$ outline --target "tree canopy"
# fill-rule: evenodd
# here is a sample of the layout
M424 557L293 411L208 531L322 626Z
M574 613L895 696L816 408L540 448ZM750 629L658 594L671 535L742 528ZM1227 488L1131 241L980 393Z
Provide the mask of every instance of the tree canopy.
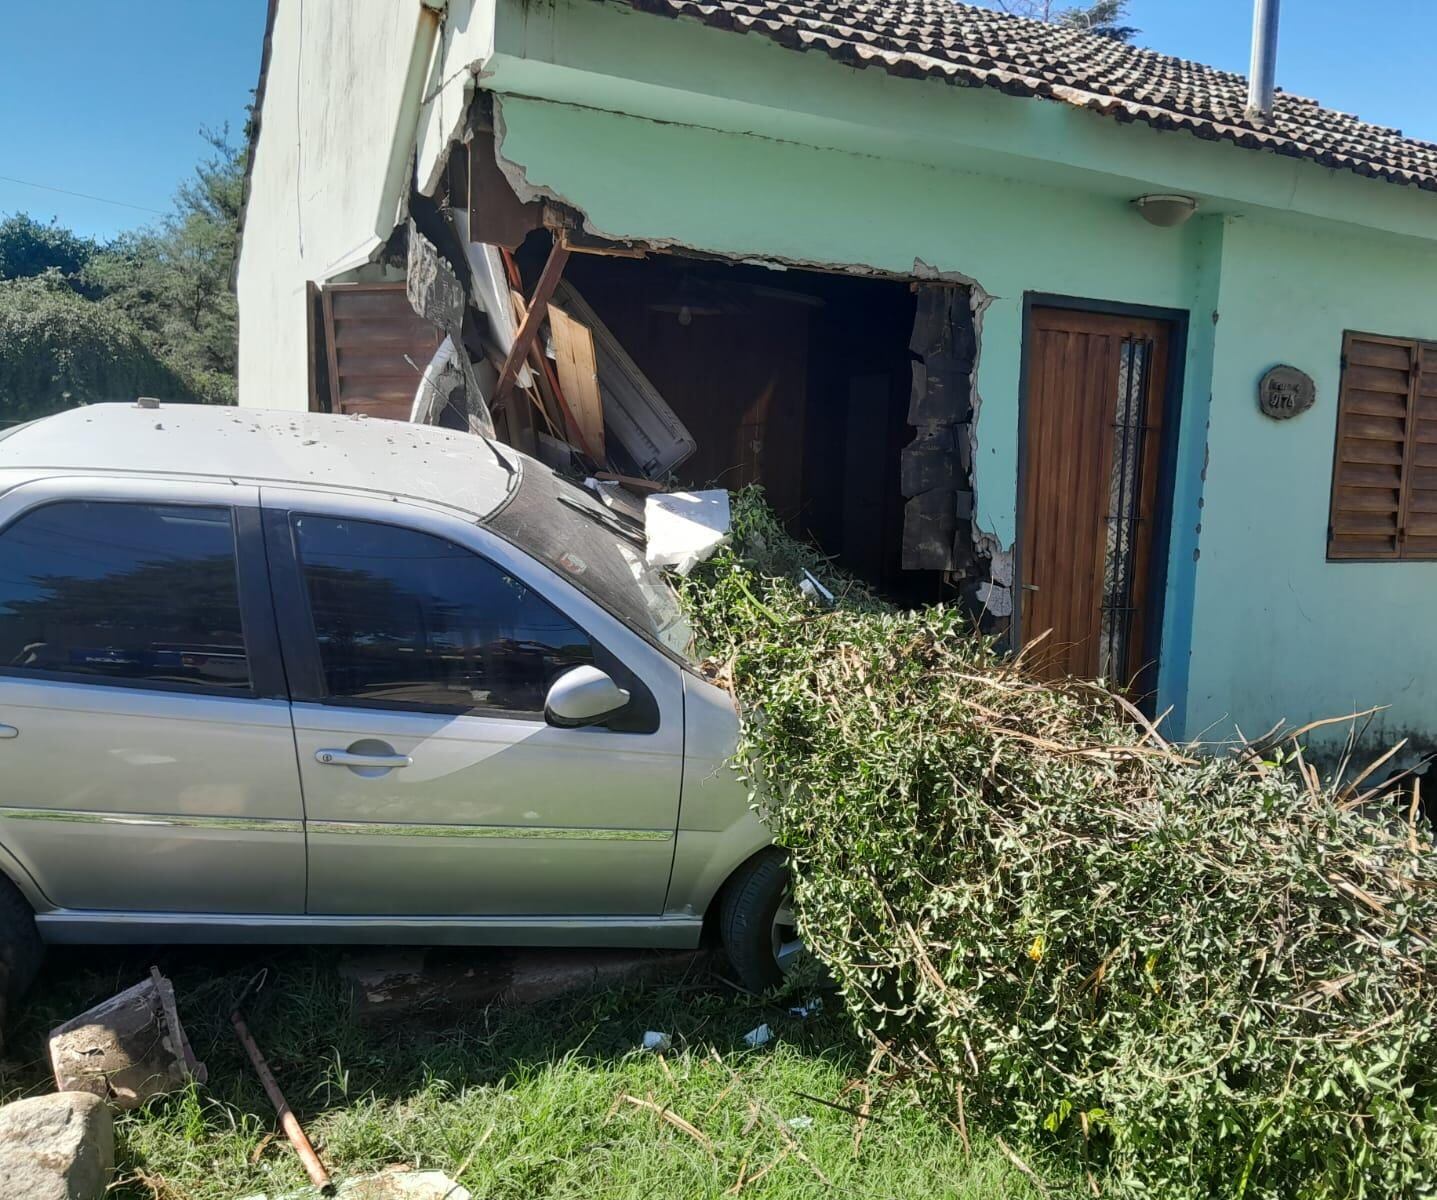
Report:
M21 213L0 222L0 422L29 419L79 404L151 394L174 400L234 403L237 311L231 280L237 249L245 154L221 131L205 133L211 152L176 193L172 213L153 226L126 232L105 245Z
M1123 23L1130 0L1093 0L1089 3L1066 7L1055 0L991 0L994 6L1005 12L1084 31L1118 41L1129 42L1141 31L1136 27Z

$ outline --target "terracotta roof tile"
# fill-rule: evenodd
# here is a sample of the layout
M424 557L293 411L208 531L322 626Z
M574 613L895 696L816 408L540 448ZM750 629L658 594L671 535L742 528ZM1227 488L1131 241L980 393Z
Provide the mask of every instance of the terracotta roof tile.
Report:
M1335 168L1437 191L1437 146L1278 90L1271 119L1259 122L1246 117L1246 77L1076 30L946 0L623 0L635 9L672 16L689 16L715 27L756 33L795 49L816 49L851 65L877 64L895 75L944 78L958 85L994 87L1010 94L1049 98L1103 113L1122 121L1142 121L1158 128L1185 129L1199 137L1311 160Z

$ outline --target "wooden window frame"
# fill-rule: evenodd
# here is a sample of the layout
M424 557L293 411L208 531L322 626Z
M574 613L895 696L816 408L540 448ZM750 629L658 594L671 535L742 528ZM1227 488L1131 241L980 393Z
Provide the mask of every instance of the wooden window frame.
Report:
M1418 338L1392 336L1345 329L1343 336L1330 488L1325 561L1336 563L1417 562L1437 561L1437 538L1424 535L1409 535L1408 527L1413 493L1419 490L1413 479L1414 471L1426 465L1418 463L1418 425L1421 418L1418 407L1423 401L1423 376L1431 376L1430 403L1437 397L1437 344ZM1355 341L1402 348L1409 353L1409 377L1402 420L1401 449L1396 488L1396 525L1390 552L1367 549L1345 550L1337 532L1338 505L1345 446L1354 414L1349 407L1349 372L1352 368L1351 350ZM1427 544L1414 549L1408 541L1412 536Z

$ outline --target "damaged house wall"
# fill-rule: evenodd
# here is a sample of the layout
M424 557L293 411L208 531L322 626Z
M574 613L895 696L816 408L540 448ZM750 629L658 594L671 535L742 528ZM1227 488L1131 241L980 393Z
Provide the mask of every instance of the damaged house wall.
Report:
M353 10L349 5L278 0L271 6L258 129L254 134L236 278L239 313L238 387L240 404L303 409L308 404L307 286L340 278L374 278L378 269L366 266L378 258L404 212L423 84L439 25L439 15L416 0L397 0Z
M958 285L927 284L917 286L917 310L909 347L914 357L908 423L915 429L913 441L903 449L900 488L906 500L902 564L905 570L942 570L963 583L962 596L972 610L994 621L1004 621L1013 611L1006 581L994 581L991 540L986 544L975 524L974 454L977 434L977 408L974 382L978 357L978 317L984 298L975 288Z
M975 551L974 599L995 615L1023 582L1014 578L1025 303L1035 296L1178 311L1189 319L1178 431L1164 484L1172 506L1157 699L1172 734L1219 736L1386 702L1385 730L1433 729L1432 646L1420 617L1432 563L1326 563L1323 547L1343 328L1437 340L1430 290L1434 251L1431 195L1301 161L1115 120L1065 104L889 75L877 64L861 70L766 39L639 12L609 0L496 0L449 4L421 90L419 129L403 130L404 85L424 34L418 7L306 4L331 29L333 69L308 35L301 63L294 52L297 3L280 0L273 74L296 81L305 62L322 64L303 86L271 82L264 128L279 129L279 151L261 138L241 260L241 403L301 407L303 285L341 270L375 224L373 205L348 205L337 188L380 196L397 147L412 134L414 185L434 187L476 87L493 94L498 166L523 200L547 197L582 224L582 234L767 266L869 272L982 297L967 416L914 421L924 446L908 455L910 499L950 491L954 504L950 561ZM1315 409L1282 426L1256 417L1254 381L1275 362L1290 362L1317 380ZM1179 191L1199 199L1198 217L1179 229L1151 228L1130 207L1135 195ZM362 88L387 103L339 108L356 42L376 53ZM297 138L336 160L330 175L280 169ZM307 238L295 271L296 213L334 237L322 256ZM955 486L924 487L952 457L959 462ZM939 346L931 356L960 372L962 359ZM971 495L972 527L958 527Z
M925 405L913 410L913 426L936 437L910 455L912 505L966 588L965 599L1001 626L1012 579L1011 551L1015 536L1023 296L1028 290L1114 299L1173 308L1190 306L1196 229L1160 232L1134 220L1125 205L1075 191L1045 188L896 161L883 162L760 138L678 126L512 96L497 97L500 152L523 196L544 195L578 207L593 232L614 238L665 239L680 245L768 263L819 264L912 277L947 276L953 283L918 293L957 299L946 307L968 326L933 344L950 409L937 421ZM955 458L966 488L923 488L923 471L945 471ZM634 190L627 164L665 161L672 168ZM969 294L979 297L982 351L974 365L980 328Z

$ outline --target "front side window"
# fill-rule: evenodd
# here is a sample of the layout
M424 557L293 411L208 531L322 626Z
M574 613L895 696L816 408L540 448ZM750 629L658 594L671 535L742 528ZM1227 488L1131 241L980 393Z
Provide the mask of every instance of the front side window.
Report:
M589 637L529 587L481 557L441 538L389 525L310 515L292 517L328 697L422 709L534 716L542 714L549 685L564 671L594 662Z
M49 504L22 515L0 533L0 668L12 672L53 672L117 681L196 685L249 691L250 676L242 631L233 522L230 508L77 501Z

